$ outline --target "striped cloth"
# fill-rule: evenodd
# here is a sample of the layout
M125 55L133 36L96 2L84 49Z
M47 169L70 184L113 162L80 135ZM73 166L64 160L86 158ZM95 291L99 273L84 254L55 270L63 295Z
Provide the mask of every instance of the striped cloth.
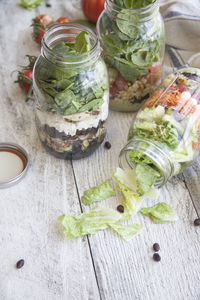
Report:
M165 24L166 36L166 50L164 64L164 75L170 73L174 68L178 68L185 65L188 63L192 66L200 68L200 0L177 0L173 1L167 0L160 0L160 11L164 19Z

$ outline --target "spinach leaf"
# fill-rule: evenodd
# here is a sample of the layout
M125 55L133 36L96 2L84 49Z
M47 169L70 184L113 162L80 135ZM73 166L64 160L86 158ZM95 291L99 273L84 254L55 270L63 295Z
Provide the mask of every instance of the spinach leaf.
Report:
M90 42L89 33L86 31L82 31L76 38L75 46L75 50L79 53L81 54L89 51L91 47Z

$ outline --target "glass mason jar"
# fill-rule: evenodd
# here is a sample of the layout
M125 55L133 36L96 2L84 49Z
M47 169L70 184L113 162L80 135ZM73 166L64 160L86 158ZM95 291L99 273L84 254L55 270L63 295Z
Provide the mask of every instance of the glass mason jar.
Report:
M36 124L39 136L42 143L47 150L56 157L64 159L77 159L85 157L91 154L102 142L106 133L106 122L108 115L109 89L108 76L106 66L101 56L100 45L95 34L90 29L78 24L69 23L67 24L59 24L52 27L46 32L42 41L42 45L41 54L37 60L34 70L33 88L36 101ZM64 47L72 45L76 41L76 37L83 31L88 32L91 49L81 54L77 54L77 52L72 50L69 54ZM80 42L79 46L83 45Z
M160 187L169 179L173 176L183 172L194 159L198 156L200 148L200 69L194 68L182 68L175 73L168 76L162 83L152 96L143 106L137 114L136 118L130 128L128 137L129 141L120 153L119 162L120 167L126 169L134 168L138 164L147 165L158 171L160 175L155 182L153 186Z
M162 65L164 54L164 42L165 44L164 24L161 16L159 12L158 1L156 0L151 4L142 8L135 9L123 8L117 5L111 0L106 0L105 9L100 16L97 23L97 31L103 51L103 55L107 64L110 82L110 106L112 110L123 111L129 112L138 110L142 104L153 92L160 83L162 74Z

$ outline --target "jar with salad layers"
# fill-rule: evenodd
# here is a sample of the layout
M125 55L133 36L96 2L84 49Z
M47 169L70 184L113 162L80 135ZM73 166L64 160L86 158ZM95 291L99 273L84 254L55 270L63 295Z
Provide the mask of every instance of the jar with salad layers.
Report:
M182 172L193 162L200 152L200 69L194 68L183 68L166 77L158 89L154 92L153 96L149 98L137 114L136 118L131 126L128 137L129 141L120 154L119 163L123 169L135 169L137 179L143 187L143 191L153 185L159 187L166 183L171 177Z
M112 110L123 111L137 111L147 98L149 98L160 82L162 74L162 65L164 53L164 49L165 37L163 20L160 14L157 0L140 0L136 1L114 0L106 0L105 9L100 16L97 23L97 31L103 51L103 55L105 59L108 68L110 81L110 106Z
M36 102L36 123L39 136L42 143L47 150L56 157L66 159L78 159L90 155L102 142L106 133L106 122L108 115L109 89L108 76L106 66L100 55L100 46L96 36L90 29L81 25L69 23L55 25L46 32L42 41L42 46L41 53L35 65L33 85Z

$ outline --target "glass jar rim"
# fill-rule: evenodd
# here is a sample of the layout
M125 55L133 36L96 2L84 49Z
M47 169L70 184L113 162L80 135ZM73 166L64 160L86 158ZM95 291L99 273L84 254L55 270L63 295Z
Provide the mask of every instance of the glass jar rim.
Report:
M81 24L77 24L72 22L68 22L70 23L66 23L56 24L50 27L45 33L42 39L42 47L41 51L46 58L48 59L49 56L54 59L57 63L64 65L69 66L69 65L74 66L94 63L99 57L101 52L100 48L100 44L98 39L94 32L89 28ZM65 38L74 38L78 35L78 31L86 31L88 32L91 39L93 39L94 43L89 51L79 54L70 54L61 55L52 51L50 47L52 44L56 39L56 33L60 31L63 31L63 34L65 34ZM77 32L71 32L70 34L69 30L77 30ZM61 35L58 35L57 39L59 38L61 41ZM72 57L74 60L76 61L72 61Z

